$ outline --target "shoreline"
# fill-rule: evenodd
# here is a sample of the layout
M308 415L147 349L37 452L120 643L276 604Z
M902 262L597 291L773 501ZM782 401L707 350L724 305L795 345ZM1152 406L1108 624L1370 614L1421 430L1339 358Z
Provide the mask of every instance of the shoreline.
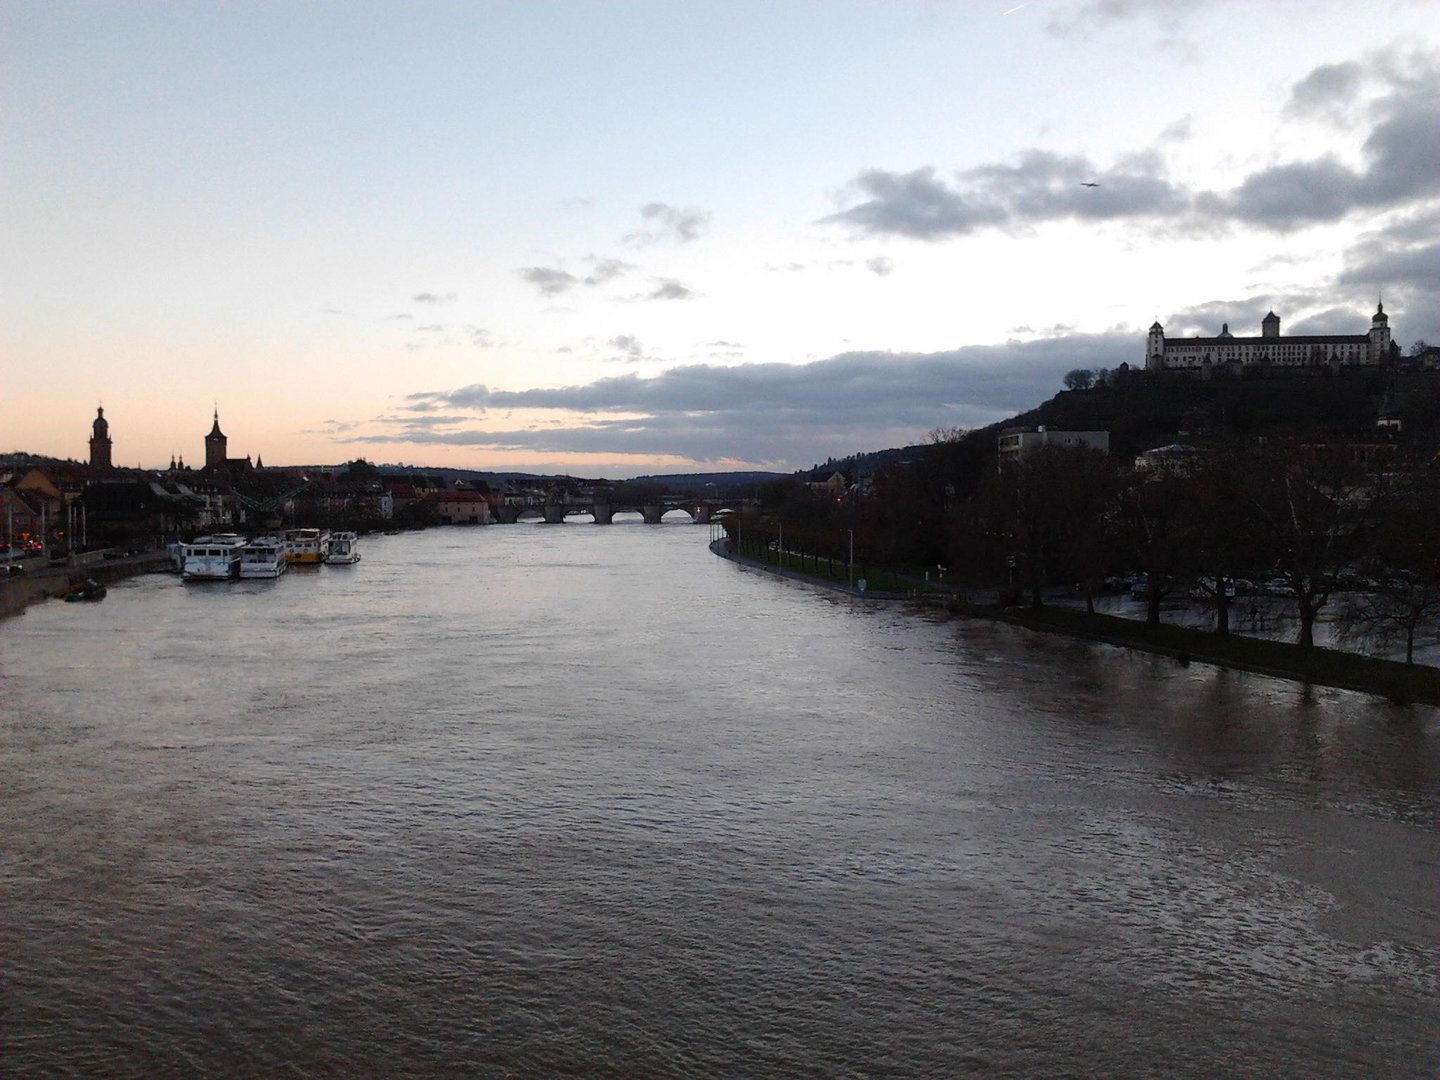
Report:
M0 619L22 614L30 605L60 596L80 580L89 579L108 584L130 577L167 571L170 565L169 555L162 551L112 560L99 559L95 561L78 560L65 566L52 567L47 564L26 567L26 572L0 579Z
M864 592L831 581L775 567L727 551L722 538L709 545L714 554L740 565L862 599L911 602L929 611L942 612L953 618L986 619L1041 633L1051 633L1172 658L1181 665L1197 662L1300 683L1363 693L1395 703L1440 706L1440 669L1320 647L1305 649L1296 644L1234 634L1222 638L1207 630L1168 624L1156 626L1121 617L1054 606L1038 608L1008 607L962 599L957 593L932 589L924 594Z

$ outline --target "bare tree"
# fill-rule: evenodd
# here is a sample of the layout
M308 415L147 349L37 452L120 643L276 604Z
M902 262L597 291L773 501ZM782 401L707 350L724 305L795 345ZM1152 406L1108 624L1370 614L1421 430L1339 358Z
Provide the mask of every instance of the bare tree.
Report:
M1095 381L1095 373L1088 369L1073 369L1064 376L1063 383L1067 390L1087 390L1093 386Z
M1361 562L1372 534L1371 517L1382 509L1382 472L1361 446L1291 443L1257 445L1245 458L1237 473L1238 503L1257 549L1274 554L1276 574L1285 580L1295 595L1299 621L1298 645L1314 646L1314 625L1321 610L1329 603L1341 575Z
M1404 637L1406 664L1413 664L1416 636L1422 626L1440 616L1440 467L1431 462L1399 472L1384 514L1376 519L1372 565L1376 578L1356 614L1359 624L1371 632Z
M1145 575L1146 623L1159 625L1161 600L1177 579L1189 569L1194 547L1195 514L1194 483L1187 470L1171 467L1133 472L1120 490L1117 508L1117 524L1123 547L1133 565Z

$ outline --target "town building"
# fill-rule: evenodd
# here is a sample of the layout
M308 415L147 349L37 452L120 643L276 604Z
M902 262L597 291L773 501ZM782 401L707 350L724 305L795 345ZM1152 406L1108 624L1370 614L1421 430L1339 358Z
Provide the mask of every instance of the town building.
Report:
M422 503L432 508L434 519L437 523L482 525L490 523L490 499L483 493L472 491L433 491L422 498Z
M1109 431L1064 431L1051 429L1043 424L1035 428L1015 427L1003 429L998 440L999 462L1002 467L1007 462L1016 461L1043 446L1057 446L1073 448L1087 448L1109 453Z
M1330 370L1346 367L1390 364L1395 352L1383 304L1378 304L1368 333L1343 335L1280 335L1281 319L1271 310L1262 320L1260 336L1234 336L1225 322L1215 337L1166 338L1162 325L1157 320L1148 331L1145 358L1146 371L1180 371L1207 377L1259 370Z

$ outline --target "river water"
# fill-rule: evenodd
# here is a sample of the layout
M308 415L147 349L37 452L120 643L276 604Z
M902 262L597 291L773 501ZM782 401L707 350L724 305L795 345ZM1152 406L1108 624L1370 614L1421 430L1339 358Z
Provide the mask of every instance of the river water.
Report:
M704 526L623 524L460 528L365 540L360 565L292 573L280 581L190 585L161 575L120 582L102 604L47 603L1 623L3 1073L19 1077L1435 1077L1440 1059L1436 885L1440 765L1438 712L975 622L946 622L781 581L710 555Z

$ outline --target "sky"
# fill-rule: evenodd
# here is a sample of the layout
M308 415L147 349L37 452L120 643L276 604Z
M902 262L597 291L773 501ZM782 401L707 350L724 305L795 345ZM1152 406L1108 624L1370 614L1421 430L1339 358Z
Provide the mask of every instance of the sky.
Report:
M1169 335L1254 333L1272 308L1286 333L1365 333L1381 297L1398 342L1440 341L1440 4L1433 0L912 0L532 0L0 1L0 448L84 459L95 409L104 406L118 466L198 465L216 410L231 453L281 465L369 462L607 476L750 469L786 471L1007 418L1054 395L1068 370L1143 364L1145 330L1158 318Z

